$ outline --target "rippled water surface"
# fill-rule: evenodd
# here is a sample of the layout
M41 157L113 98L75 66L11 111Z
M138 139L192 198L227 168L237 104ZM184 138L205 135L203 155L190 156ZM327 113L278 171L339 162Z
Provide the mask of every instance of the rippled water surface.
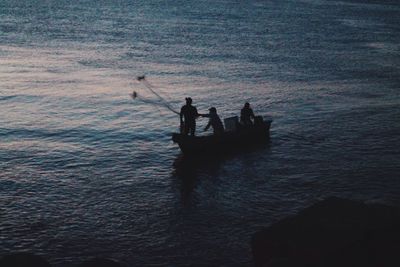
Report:
M251 266L250 238L256 231L318 200L332 195L400 206L400 93L400 5L395 1L332 0L240 1L233 0L161 1L105 0L101 1L27 0L16 1L0 0L0 252L29 251L45 256L54 266L70 266L92 256L108 257L137 266L178 266L194 264L221 266ZM237 115L244 102L249 101L256 113L272 117L271 140L267 146L241 154L187 162L171 139L171 133L177 130L179 118L170 111L130 97L133 89L147 100L152 94L134 78L141 74L178 110L188 95L202 113L214 105L222 117ZM207 121L199 118L198 129L199 134Z

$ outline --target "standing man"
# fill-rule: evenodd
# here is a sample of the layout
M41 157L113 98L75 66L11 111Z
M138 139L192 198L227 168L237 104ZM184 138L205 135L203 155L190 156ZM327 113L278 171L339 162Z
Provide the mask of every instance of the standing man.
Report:
M186 98L185 97L186 103L186 105L182 106L180 113L180 118L181 128L181 132L183 127L183 134L188 136L189 132L191 136L195 136L196 124L196 119L199 115L197 110L196 107L192 106L192 100L190 97Z

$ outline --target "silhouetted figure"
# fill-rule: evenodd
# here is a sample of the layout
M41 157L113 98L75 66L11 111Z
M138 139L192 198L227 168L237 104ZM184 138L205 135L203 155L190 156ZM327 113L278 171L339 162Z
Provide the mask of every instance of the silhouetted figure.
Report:
M204 131L207 131L211 125L214 131L214 135L219 135L223 133L224 132L224 128L222 122L217 113L217 111L215 107L211 107L209 110L209 114L204 114L201 116L210 118L209 119L209 121L207 125L204 129Z
M199 115L197 110L196 107L192 106L192 100L189 96L187 99L186 97L186 105L182 106L180 113L181 133L182 131L182 125L183 127L183 134L188 136L189 132L191 136L195 136L196 120L195 122L196 119Z
M253 111L250 107L250 105L247 101L244 106L241 110L240 121L243 125L251 125L253 124L252 119L254 120L255 116Z

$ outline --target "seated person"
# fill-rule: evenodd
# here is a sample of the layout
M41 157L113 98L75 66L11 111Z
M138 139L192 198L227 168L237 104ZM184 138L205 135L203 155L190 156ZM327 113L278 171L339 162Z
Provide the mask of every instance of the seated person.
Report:
M252 119L254 120L255 117L253 111L250 107L250 105L247 101L244 106L241 110L240 120L241 124L246 125L253 125L253 123Z

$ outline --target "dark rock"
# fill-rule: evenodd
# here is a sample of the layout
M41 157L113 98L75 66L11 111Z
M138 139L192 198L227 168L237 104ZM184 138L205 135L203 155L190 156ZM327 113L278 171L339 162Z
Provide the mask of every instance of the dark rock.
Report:
M77 267L122 267L122 265L112 260L108 259L99 258L95 258L84 262Z
M0 266L3 267L51 267L51 266L46 260L39 256L28 253L22 252L24 253L15 253L7 255L6 255L1 259L0 260Z
M329 198L314 205L304 210L294 217L287 218L255 234L252 240L252 250L256 266L302 266L306 267L319 266L353 266L361 266L365 267L374 266L400 266L400 259L397 255L400 251L400 208L376 204L366 204L354 201L335 198ZM276 259L286 259L282 263L276 264Z

